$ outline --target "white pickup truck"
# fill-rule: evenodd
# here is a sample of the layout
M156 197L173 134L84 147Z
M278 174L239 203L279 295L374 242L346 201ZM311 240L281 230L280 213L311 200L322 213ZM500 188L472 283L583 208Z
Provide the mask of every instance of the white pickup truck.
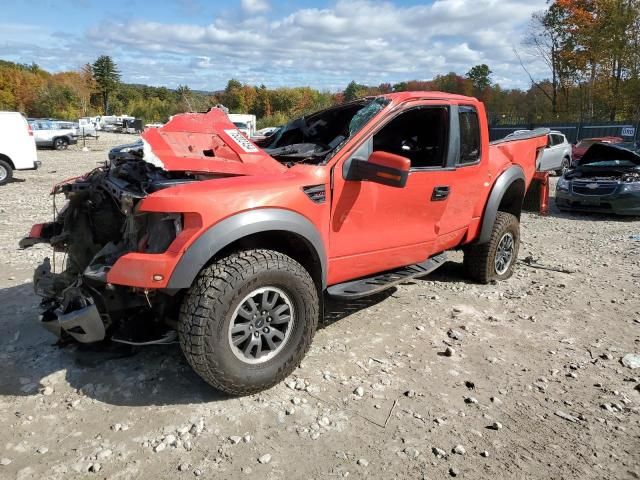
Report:
M13 170L36 170L41 164L37 159L37 151L32 129L23 115L18 112L12 112L0 111L0 186L10 182L13 176Z
M30 119L29 123L34 133L35 142L37 147L50 147L59 150L64 150L70 145L77 143L76 132L75 128L67 128L69 122L63 122L52 120L34 119Z

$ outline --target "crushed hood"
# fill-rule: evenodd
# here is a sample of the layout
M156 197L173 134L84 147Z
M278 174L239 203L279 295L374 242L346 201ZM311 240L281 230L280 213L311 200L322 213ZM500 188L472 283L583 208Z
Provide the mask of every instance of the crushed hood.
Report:
M588 149L578 162L578 166L586 165L595 162L617 160L626 160L640 166L640 155L637 154L627 149L612 144L600 143L596 143L589 147Z
M141 135L143 142L144 160L167 171L185 171L231 175L255 175L284 172L287 168L251 142L229 119L223 110L215 108L206 113L188 113L175 115L170 121L161 128L145 130Z

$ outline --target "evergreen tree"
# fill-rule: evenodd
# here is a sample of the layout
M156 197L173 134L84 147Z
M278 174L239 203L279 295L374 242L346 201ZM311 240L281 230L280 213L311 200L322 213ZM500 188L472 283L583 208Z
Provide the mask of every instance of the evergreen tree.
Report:
M93 76L96 82L97 88L102 97L104 114L109 115L109 97L118 87L120 80L120 73L115 63L110 56L102 55L92 65Z

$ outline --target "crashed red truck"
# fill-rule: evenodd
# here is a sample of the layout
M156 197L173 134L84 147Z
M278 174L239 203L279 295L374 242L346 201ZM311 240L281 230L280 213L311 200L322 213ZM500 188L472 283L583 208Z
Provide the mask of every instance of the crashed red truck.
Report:
M334 107L291 122L257 146L241 134L221 110L179 115L162 128L145 131L143 151L132 149L81 177L55 186L53 194L64 194L68 202L52 222L34 226L22 247L45 241L67 258L64 270L54 273L48 260L34 272L35 291L43 297L41 323L63 340L144 342L176 329L187 361L210 385L233 394L247 394L271 387L291 373L305 356L321 316L326 295L348 300L375 293L413 277L426 275L444 262L447 250L462 249L468 276L484 284L511 276L519 250L519 220L524 197L534 175L536 162L546 143L546 131L536 131L489 144L485 108L477 99L436 92L406 92L364 99Z

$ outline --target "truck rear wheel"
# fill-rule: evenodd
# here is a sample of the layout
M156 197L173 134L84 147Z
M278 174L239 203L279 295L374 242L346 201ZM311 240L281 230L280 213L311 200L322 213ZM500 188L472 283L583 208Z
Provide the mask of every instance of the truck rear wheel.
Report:
M13 170L10 164L4 160L0 159L0 185L4 185L10 182L13 176Z
M286 378L299 364L309 348L319 320L319 300L317 288L308 272L298 262L279 252L259 249L237 252L217 261L202 271L185 297L181 306L179 326L180 344L189 364L202 378L217 389L235 395L247 395L269 388Z
M498 212L494 224L490 239L486 244L472 245L466 248L464 254L464 263L466 271L470 278L484 284L490 283L491 281L508 279L512 275L517 258L520 240L519 221L514 215L504 212Z

